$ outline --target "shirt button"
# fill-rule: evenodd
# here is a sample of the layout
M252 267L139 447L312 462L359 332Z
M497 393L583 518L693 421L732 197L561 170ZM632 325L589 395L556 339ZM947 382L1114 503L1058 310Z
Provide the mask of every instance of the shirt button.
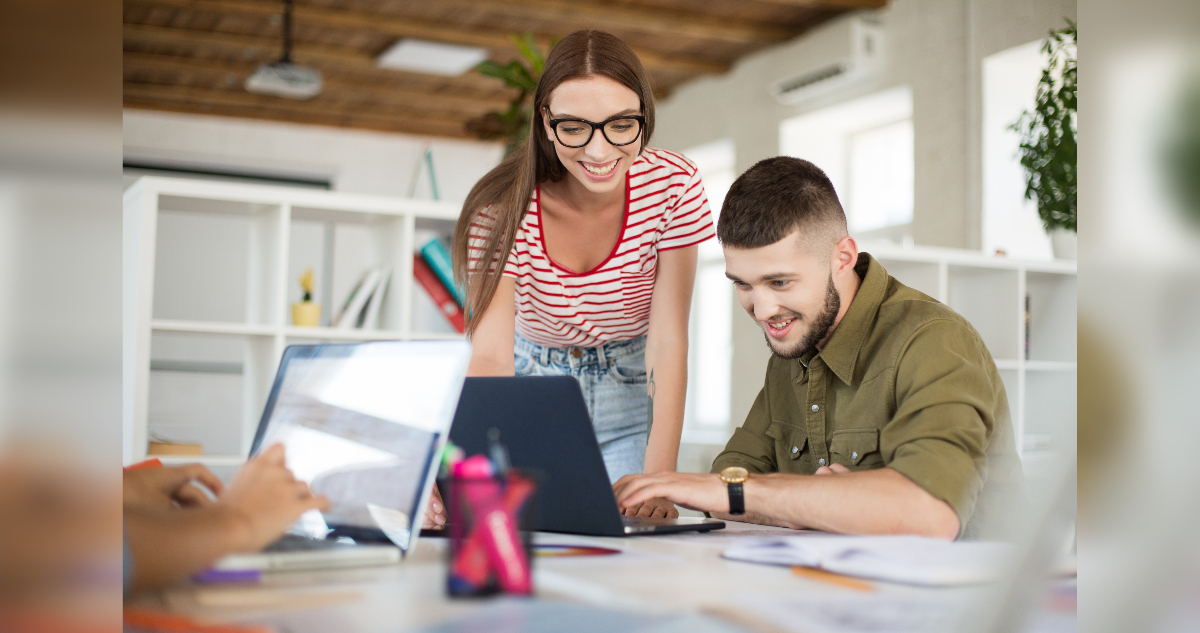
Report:
M819 462L819 466L825 466L826 462L827 461L823 458L820 458L818 464Z
M580 358L582 354L582 351L578 348L574 348L572 351L572 355L576 358Z
M797 446L793 446L791 449L791 453L794 455L798 453L799 452L799 448Z
M858 456L857 452L852 452L852 456L851 454L852 460L857 460Z
M819 412L820 408L818 405L815 404L811 406L811 410L814 414L815 413Z

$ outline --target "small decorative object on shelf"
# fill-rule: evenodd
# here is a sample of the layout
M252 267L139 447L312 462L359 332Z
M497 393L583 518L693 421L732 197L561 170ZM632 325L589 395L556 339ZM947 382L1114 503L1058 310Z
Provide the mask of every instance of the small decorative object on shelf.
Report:
M313 275L313 270L310 266L299 279L300 284L304 292L302 301L292 305L293 323L297 326L315 327L319 325L321 313L321 305L312 301Z

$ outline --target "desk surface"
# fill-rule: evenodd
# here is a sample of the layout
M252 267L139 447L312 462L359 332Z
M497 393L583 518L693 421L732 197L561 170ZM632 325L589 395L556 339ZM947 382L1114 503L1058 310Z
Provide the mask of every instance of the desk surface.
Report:
M825 605L848 600L880 600L928 606L920 611L945 612L947 601L963 604L983 596L981 588L928 589L873 581L875 591L867 593L796 575L788 568L723 560L719 554L741 536L797 534L793 531L727 521L727 529L714 532L625 538L590 537L539 533L537 543L591 545L623 550L621 554L592 557L538 558L535 562L535 581L538 599L563 601L622 611L657 614L705 612L732 626L729 630L772 631L800 630L784 611L772 613L761 608L765 602L821 599ZM493 600L451 600L445 596L444 539L424 538L406 560L396 565L311 572L267 573L260 584L249 586L181 586L135 600L133 606L165 608L207 621L274 624L279 630L299 633L336 631L374 633L409 631L464 617L494 604Z

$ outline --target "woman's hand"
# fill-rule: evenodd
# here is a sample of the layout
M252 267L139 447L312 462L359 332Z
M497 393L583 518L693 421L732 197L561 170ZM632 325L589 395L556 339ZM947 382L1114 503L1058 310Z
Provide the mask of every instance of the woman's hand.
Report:
M443 529L446 523L446 511L444 503L436 483L433 487L429 503L425 511L424 518L423 529Z

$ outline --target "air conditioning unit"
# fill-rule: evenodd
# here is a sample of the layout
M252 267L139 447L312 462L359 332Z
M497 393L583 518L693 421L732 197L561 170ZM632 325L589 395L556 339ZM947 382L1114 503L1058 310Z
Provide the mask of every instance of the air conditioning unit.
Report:
M769 91L779 102L790 105L821 95L877 74L883 68L883 31L878 25L870 24L859 18L851 18L833 26L826 32L822 32L812 39L815 48L825 48L819 59L811 59L812 63L801 71L774 82L769 87Z

